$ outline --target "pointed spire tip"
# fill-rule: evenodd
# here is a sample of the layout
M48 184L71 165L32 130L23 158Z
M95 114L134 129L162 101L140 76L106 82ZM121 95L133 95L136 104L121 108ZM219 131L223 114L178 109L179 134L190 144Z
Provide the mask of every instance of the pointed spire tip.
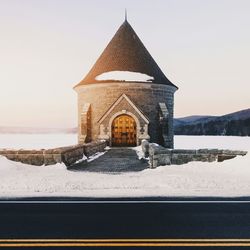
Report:
M125 21L127 21L127 9L125 7Z

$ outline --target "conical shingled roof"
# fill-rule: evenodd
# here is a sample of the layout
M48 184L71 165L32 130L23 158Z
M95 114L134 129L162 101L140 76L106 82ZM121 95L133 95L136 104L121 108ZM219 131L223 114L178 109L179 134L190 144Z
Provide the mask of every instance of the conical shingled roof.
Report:
M145 74L153 77L152 83L163 84L173 86L177 88L174 84L170 82L161 70L141 41L127 20L125 20L116 33L103 52L94 65L90 71L86 76L77 86L89 84L94 83L99 83L104 82L95 78L102 73L113 71L124 71L137 72Z

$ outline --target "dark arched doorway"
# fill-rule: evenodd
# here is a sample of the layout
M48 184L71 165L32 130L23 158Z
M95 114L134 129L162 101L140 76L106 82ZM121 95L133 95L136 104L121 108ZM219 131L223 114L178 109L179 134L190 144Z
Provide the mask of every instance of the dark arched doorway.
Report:
M121 115L115 118L112 123L112 146L136 146L136 124L135 120L130 116L125 114L123 115Z

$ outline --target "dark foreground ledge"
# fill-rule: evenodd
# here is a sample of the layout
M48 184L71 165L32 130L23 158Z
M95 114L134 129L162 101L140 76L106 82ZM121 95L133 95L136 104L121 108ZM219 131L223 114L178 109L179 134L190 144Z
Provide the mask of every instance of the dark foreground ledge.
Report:
M38 197L0 197L0 205L3 204L28 203L38 203L36 204L43 203L84 203L119 203L170 203L174 202L178 203L181 202L186 203L184 202L192 203L213 202L217 203L224 202L230 202L235 203L239 202L250 203L250 196L226 197L220 197L198 196L200 197L194 196L184 196L180 197L168 196L164 196L132 197L91 197L57 196L53 197L43 196Z
M250 238L250 202L230 202L226 201L222 202L181 202L121 202L113 203L103 202L69 203L62 202L46 203L32 203L28 202L20 203L0 203L0 238L3 239L177 239L231 239Z

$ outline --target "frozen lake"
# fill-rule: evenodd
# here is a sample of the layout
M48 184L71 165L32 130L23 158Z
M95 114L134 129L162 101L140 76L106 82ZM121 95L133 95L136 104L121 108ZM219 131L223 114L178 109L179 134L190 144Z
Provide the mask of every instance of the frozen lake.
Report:
M17 149L21 148L26 149L42 149L66 146L77 144L77 135L75 134L0 134L0 148L12 148Z
M77 144L77 134L0 134L0 148L12 148L17 149L21 148L26 149L37 149L59 147L63 146L67 146ZM250 137L221 136L175 136L175 148L191 149L196 148L214 148L235 149L239 149L246 150L250 149Z

